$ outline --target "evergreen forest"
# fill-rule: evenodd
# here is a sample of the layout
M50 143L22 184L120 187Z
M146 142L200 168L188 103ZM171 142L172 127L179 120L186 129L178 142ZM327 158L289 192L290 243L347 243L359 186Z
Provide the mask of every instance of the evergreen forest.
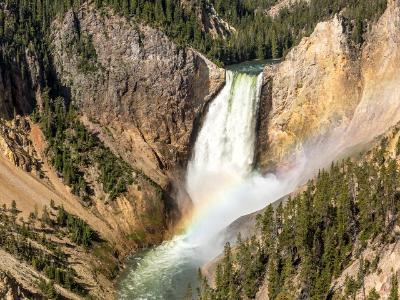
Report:
M305 299L355 299L357 292L364 288L363 278L370 273L378 272L379 254L372 260L363 259L363 251L368 247L393 244L398 240L394 228L400 224L400 169L398 161L400 154L400 139L395 150L390 149L387 137L384 137L378 146L359 158L333 163L328 170L321 170L315 179L308 182L304 190L292 196L275 206L269 205L257 218L258 234L247 240L243 240L239 235L236 247L226 244L223 258L216 269L215 288L211 287L204 277L200 291L200 299L241 299L245 296L252 300L263 283L267 282L269 299L295 299L296 294ZM354 259L358 259L361 263L356 277L346 277L343 293L337 293L332 287L333 280L342 274ZM393 274L392 289L393 299L398 299L398 286L396 274ZM375 290L365 291L369 299L380 299ZM393 137L399 130L398 126L392 133Z
M376 20L386 8L387 0L311 0L309 4L304 1L300 1L288 8L282 9L276 17L272 18L266 12L277 0L208 0L183 1L163 0L93 0L97 7L111 7L117 12L124 15L128 18L159 28L179 45L183 47L192 46L216 62L223 64L230 64L258 58L262 59L279 58L285 55L289 49L298 43L301 38L310 34L317 23L340 13L347 24L349 35L356 44L362 44L365 34L368 30L372 21ZM26 51L31 51L38 56L45 70L49 70L51 63L48 48L47 40L52 20L57 16L72 8L78 9L85 0L5 0L0 5L0 63L12 62L21 64L21 71L25 70L23 63ZM202 23L198 16L200 11L211 15L213 6L219 17L228 22L235 30L226 37L216 37L205 31Z
M100 240L96 232L91 229L88 224L78 217L66 212L63 207L56 207L53 203L51 207L44 206L40 214L37 209L29 215L27 221L22 217L18 218L19 212L16 202L13 200L10 208L5 205L0 209L0 249L1 249L30 265L36 270L45 276L49 280L41 279L35 283L47 299L58 299L58 294L54 287L55 283L73 292L82 296L87 296L87 288L79 282L79 277L75 270L72 268L67 255L60 244L57 240L70 239L75 245L79 245L88 250L92 249L94 242L99 243ZM55 235L56 239L48 238Z

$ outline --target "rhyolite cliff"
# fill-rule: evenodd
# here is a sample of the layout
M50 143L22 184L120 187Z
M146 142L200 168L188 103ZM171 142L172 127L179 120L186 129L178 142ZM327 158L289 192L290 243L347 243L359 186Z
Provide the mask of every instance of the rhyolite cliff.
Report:
M400 66L400 0L389 0L387 10L371 28L367 35L365 44L359 49L352 43L347 34L348 22L340 15L328 21L319 23L310 37L303 38L299 45L293 48L280 63L265 66L263 73L263 82L257 123L256 160L256 168L263 172L273 171L293 162L297 155L306 152L314 146L327 144L324 148L316 147L328 152L329 163L335 159L334 155L348 149L350 154L357 153L363 146L370 147L369 143L373 138L382 134L400 121L400 75L397 71ZM240 218L228 228L228 240L233 242L239 231L247 238L255 225L255 214ZM325 156L322 152L314 158L312 156L308 163Z
M216 66L195 50L179 48L160 31L142 24L132 24L124 18L116 15L109 10L99 11L89 4L85 4L77 11L70 11L62 18L54 22L52 41L55 68L62 84L70 88L73 101L87 124L94 129L100 127L99 133L103 140L116 152L133 165L144 172L160 185L165 187L171 178L180 177L186 165L194 139L207 103L217 93L224 83L224 71ZM79 63L80 54L77 44L80 33L89 37L96 53L95 69L88 72L81 70Z
M258 124L257 159L258 167L264 171L272 170L282 162L288 161L293 153L307 152L307 145L316 143L325 144L330 143L344 147L355 145L381 133L399 120L400 90L400 76L398 72L400 61L399 57L400 53L399 43L400 3L396 0L390 0L386 11L366 35L364 44L361 48L355 45L348 36L349 23L344 16L339 15L331 20L318 24L311 36L303 39L298 46L292 49L281 63L265 68Z
M73 104L81 121L89 131L98 136L101 142L115 154L130 164L135 171L135 183L114 201L103 201L108 198L94 179L97 173L95 166L83 171L94 193L90 210L117 234L106 234L123 253L128 253L136 242L120 243L125 237L142 231L148 218L156 220L157 226L148 228L159 236L168 229L168 223L172 222L177 209L172 207L176 201L179 185L183 182L184 172L197 131L200 127L208 103L224 85L225 72L195 50L179 47L159 30L121 16L107 8L97 9L90 0L77 9L73 9L55 19L51 27L50 52L54 73L50 79L59 85L65 99ZM34 52L28 49L25 54L27 68L21 71L16 64L11 63L6 67L0 66L0 112L3 119L8 120L19 114L25 115L31 113L37 103L39 109L43 109L42 84L46 75ZM37 164L50 165L46 150L46 142L38 126L32 126L24 119L20 119L25 127L25 136L19 133L14 123L2 123L2 136L0 140L0 148L8 159L25 170L38 169ZM28 150L41 156L40 164L23 153ZM91 56L87 58L87 52L91 52ZM49 165L49 171L55 173ZM53 182L56 187L61 185Z
M319 23L312 34L302 40L298 46L292 49L280 63L264 67L264 77L258 119L256 155L256 166L263 172L284 169L286 164L290 164L298 154L314 155L307 161L311 170L313 161L324 161L326 155L331 159L328 163L347 150L347 154L357 154L362 149L369 150L374 147L371 141L377 136L383 135L375 141L375 147L379 147L382 139L386 139L393 156L393 149L398 142L398 135L392 127L400 122L400 75L397 71L400 66L400 0L389 0L385 13L370 28L361 47L354 44L348 36L348 22L344 16L339 15L328 21ZM367 292L374 288L385 300L388 296L392 285L392 274L399 274L398 243L386 244L373 241L365 249L361 256L354 255L349 258L351 262L344 272L331 284L332 293L338 291L344 292L346 276L356 277L360 269L361 259L378 261L377 272L372 272L365 277L364 287ZM246 238L256 233L256 216L259 212L240 218L227 228L226 239L232 242L239 232ZM216 264L220 262L220 258L205 266L204 273L212 282ZM257 294L256 299L268 299L268 281L267 277ZM399 230L397 226L387 236L396 236ZM363 299L362 289L356 293L357 299ZM328 153L312 152L313 147ZM301 187L293 195L303 191Z

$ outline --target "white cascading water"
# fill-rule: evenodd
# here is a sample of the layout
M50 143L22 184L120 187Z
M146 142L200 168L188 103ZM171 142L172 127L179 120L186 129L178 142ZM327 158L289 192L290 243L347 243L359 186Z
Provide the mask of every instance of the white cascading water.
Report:
M285 176L285 180L280 180L274 175L261 176L252 172L254 153L256 118L262 80L262 68L258 65L255 72L253 68L238 71L228 70L226 74L226 85L211 104L196 142L193 157L188 166L187 175L187 190L193 201L194 213L185 233L140 256L133 258L132 268L124 273L119 283L119 299L182 299L185 295L188 283L196 282L198 268L222 251L223 245L216 242L216 237L223 229L240 216L256 211L289 192L294 187L296 174Z
M256 118L260 89L262 81L262 73L257 76L250 74L234 72L228 70L226 73L226 85L210 105L204 124L197 139L194 150L194 156L192 160L189 164L187 178L188 189L192 188L193 181L197 181L198 175L202 176L204 172L219 173L230 170L245 175L249 173L253 162ZM197 197L194 192L192 196Z
M194 204L194 216L191 225L186 233L192 244L197 245L206 244L206 240L215 235L237 217L242 216L242 211L236 207L234 200L240 193L240 188L252 170L254 152L256 119L262 81L262 73L258 74L240 72L229 70L226 73L226 85L211 104L195 144L193 157L188 166L187 173L187 190ZM210 255L210 249L206 249L206 255Z

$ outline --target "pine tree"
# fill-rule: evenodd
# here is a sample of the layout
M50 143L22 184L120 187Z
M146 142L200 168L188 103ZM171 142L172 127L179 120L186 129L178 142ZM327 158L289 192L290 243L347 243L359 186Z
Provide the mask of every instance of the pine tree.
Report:
M15 200L12 200L11 207L11 213L13 217L14 221L15 220L18 213L16 202Z
M41 219L42 223L44 224L51 225L51 220L48 210L47 206L45 205L43 208Z
M395 274L393 275L392 276L391 283L391 287L389 297L388 299L391 300L399 300L398 289L399 289L398 284L398 279L396 274Z
M379 300L380 298L380 297L378 293L374 287L369 293L367 297L367 300Z

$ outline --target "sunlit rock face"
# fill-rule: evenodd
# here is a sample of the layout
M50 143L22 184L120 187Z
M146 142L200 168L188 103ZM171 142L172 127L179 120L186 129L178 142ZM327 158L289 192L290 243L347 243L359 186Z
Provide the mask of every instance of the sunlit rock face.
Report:
M287 161L289 153L302 153L309 144L332 142L336 146L340 144L355 144L381 133L400 119L400 110L399 75L400 54L399 43L399 1L390 0L386 11L366 36L366 40L361 50L355 47L346 33L347 21L338 15L330 21L319 23L311 36L303 39L299 45L290 51L285 60L276 65L266 67L264 71L264 84L262 92L258 129L257 164L263 170L272 169L282 161Z
M258 158L259 165L263 168L273 167L275 163L284 159L289 152L296 148L301 148L303 142L310 138L324 135L333 127L344 126L349 123L353 112L357 104L360 92L358 86L360 79L358 61L352 59L352 51L348 45L342 22L338 16L331 21L319 23L311 36L303 39L301 43L290 52L284 61L279 64L264 70L265 84L262 95L262 107L269 106L269 110L260 116Z
M361 63L361 76L362 92L359 103L353 117L349 130L349 134L355 142L361 142L369 137L384 132L388 127L392 126L398 122L400 118L400 33L400 1L396 0L391 0L388 5L388 9L379 21L373 28L368 38L367 43L362 52Z

